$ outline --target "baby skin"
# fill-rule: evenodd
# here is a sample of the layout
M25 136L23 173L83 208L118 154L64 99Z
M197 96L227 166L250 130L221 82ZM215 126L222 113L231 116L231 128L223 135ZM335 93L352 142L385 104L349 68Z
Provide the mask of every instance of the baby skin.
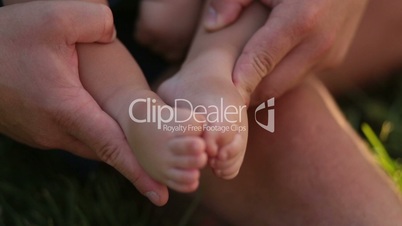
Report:
M212 33L208 33L200 26L191 46L187 57L180 70L171 78L160 85L158 92L163 99L169 104L173 104L178 99L184 99L190 102L192 109L205 118L203 129L203 137L206 143L206 148L209 158L209 164L216 175L224 179L232 179L238 174L243 160L246 148L248 135L248 128L247 109L245 100L241 97L232 80L232 71L236 60L245 43L256 30L263 25L267 15L265 8L258 4L254 4L244 12L238 22L220 31ZM185 101L179 106L184 108L190 106Z
M170 188L179 192L191 192L197 189L199 182L200 171L207 163L207 155L205 151L205 143L201 137L202 132L195 130L183 130L172 132L166 130L161 126L176 126L180 125L184 127L193 126L203 126L199 121L203 121L202 116L192 117L193 113L189 109L180 108L174 109L163 102L156 93L151 91L140 69L134 60L122 44L117 41L109 45L91 44L84 44L78 47L80 71L80 77L84 86L104 110L117 121L126 135L128 142L140 164L151 177ZM166 121L158 125L158 119L167 119L174 115L177 119L185 122L177 123L173 120ZM160 109L156 118L151 117L154 109ZM143 122L148 116L151 121Z
M143 0L140 3L139 17L135 24L135 31L134 36L136 40L170 61L182 61L184 56L191 41L192 37L196 30L202 2L201 0L159 0L155 1Z

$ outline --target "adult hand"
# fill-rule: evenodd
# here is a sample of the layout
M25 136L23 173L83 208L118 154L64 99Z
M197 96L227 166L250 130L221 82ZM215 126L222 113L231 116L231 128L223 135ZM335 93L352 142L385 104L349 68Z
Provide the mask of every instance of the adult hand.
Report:
M100 42L105 43L112 42L115 38L112 13L108 7L100 4L88 3L73 1L64 1L50 2L44 1L12 5L0 8L0 132L28 145L44 149L64 149L81 156L88 158L100 159L114 167L134 184L137 188L141 192L157 205L166 203L168 194L166 187L152 180L140 167L126 141L125 137L117 123L103 111L83 87L79 79L77 54L75 44L82 43Z
M257 103L271 97L278 97L297 84L306 74L338 65L343 59L348 49L364 10L367 0L350 0L346 1L330 0L260 0L271 9L270 15L265 25L249 40L237 62L233 74L233 80L246 100L259 84L252 100ZM209 12L204 23L206 28L210 30L217 30L234 22L239 16L243 8L250 4L253 0L211 0Z

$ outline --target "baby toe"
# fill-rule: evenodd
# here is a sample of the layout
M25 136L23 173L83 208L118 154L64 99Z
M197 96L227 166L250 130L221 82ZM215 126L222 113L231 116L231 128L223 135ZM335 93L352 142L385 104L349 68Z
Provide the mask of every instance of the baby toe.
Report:
M209 134L208 134L204 136L206 147L206 151L208 155L212 157L217 155L218 154L218 150L219 148L215 137Z
M240 164L236 164L238 163L231 165L230 165L225 168L218 168L214 169L214 173L219 177L227 180L232 179L237 176L240 170Z
M198 186L199 182L200 173L199 170L187 170L171 169L168 176L170 178L166 181L166 185L170 188L176 191L181 192L191 192L196 190Z
M244 158L234 158L229 160L223 161L217 160L214 165L213 170L214 168L214 173L218 176L224 179L231 179L235 177L238 173L240 169L243 159Z
M191 170L173 169L169 170L169 171L167 175L169 179L167 179L178 183L188 184L199 180L200 174L199 170Z
M198 180L194 182L186 184L180 183L173 181L169 181L167 184L167 186L171 189L175 190L175 191L184 193L188 193L196 191L199 185L199 181Z
M226 160L231 159L236 157L240 154L244 153L243 140L240 134L236 134L232 142L225 146L220 149L218 155L218 159L221 160Z
M185 169L200 169L204 167L206 165L207 161L207 157L206 153L201 153L201 154L185 156L177 156L173 161L175 162L173 163L175 167Z
M221 171L219 177L226 180L230 180L234 178L238 175L239 171L239 169L234 167L233 169L225 170Z
M178 137L174 139L171 140L168 145L170 150L176 155L195 155L204 153L206 146L205 148L205 143L202 138L198 137L189 136L185 136L183 137Z

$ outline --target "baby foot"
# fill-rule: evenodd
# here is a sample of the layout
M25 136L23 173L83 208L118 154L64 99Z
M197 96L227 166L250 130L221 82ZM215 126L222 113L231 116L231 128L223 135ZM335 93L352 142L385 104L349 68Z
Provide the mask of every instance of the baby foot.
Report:
M121 109L117 118L139 163L152 178L166 185L170 188L179 192L191 192L197 189L199 183L200 171L207 163L207 155L205 151L205 143L201 137L201 131L193 130L188 130L188 127L198 127L202 125L197 118L193 118L191 110L178 108L174 109L166 104L154 93L150 91L145 91L139 96L132 97L131 102L121 103L122 98L113 98L119 103L114 106L125 106ZM128 95L124 95L126 100Z
M167 103L192 110L205 117L205 123L203 126L203 137L206 143L206 149L210 159L209 163L216 175L225 179L230 179L236 176L238 173L244 157L247 142L248 132L247 110L245 105L243 99L238 92L231 79L231 71L223 68L212 71L210 65L217 64L214 61L216 55L209 55L190 62L185 63L177 74L160 85L158 93ZM222 77L218 77L214 74L222 74Z

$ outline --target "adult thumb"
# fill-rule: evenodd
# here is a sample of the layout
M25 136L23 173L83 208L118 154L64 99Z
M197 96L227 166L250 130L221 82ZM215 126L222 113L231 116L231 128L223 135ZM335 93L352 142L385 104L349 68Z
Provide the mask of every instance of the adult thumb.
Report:
M207 14L204 20L204 25L206 29L212 31L220 29L227 26L236 21L239 17L244 7L250 4L253 0L212 0L208 3L208 7Z
M302 40L303 36L297 34L296 30L297 22L287 15L292 15L282 7L277 7L271 11L269 18L266 22L252 37L245 46L242 53L236 63L233 74L233 80L240 93L246 101L249 101L251 95L262 80L276 68L276 67L291 50ZM270 87L272 88L269 92L269 97L275 97L281 94L279 87Z
M101 4L76 1L65 1L55 2L53 8L54 12L50 15L58 15L48 19L55 20L50 23L58 26L57 32L62 32L68 44L83 43L91 43L95 42L106 43L112 42L116 37L116 32L114 26L113 15L111 10L108 6Z
M154 180L143 170L130 147L123 132L115 120L102 110L92 98L88 94L84 94L80 97L86 101L85 108L81 108L77 111L66 112L70 134L93 150L101 160L105 162L117 170L135 186L137 190L148 198L156 205L160 206L165 204L168 199L168 191L166 186Z

